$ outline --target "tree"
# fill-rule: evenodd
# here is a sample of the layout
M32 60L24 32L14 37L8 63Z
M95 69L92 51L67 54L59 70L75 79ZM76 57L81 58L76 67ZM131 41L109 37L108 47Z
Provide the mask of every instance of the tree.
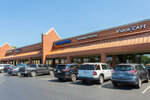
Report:
M18 47L14 46L10 46L14 49L16 49Z

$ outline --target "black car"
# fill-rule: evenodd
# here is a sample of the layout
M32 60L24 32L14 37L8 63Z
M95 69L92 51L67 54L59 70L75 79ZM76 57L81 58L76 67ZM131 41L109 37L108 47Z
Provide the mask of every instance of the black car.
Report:
M149 80L148 74L146 70L144 69L142 65L138 64L120 64L116 66L115 66L112 71L112 75L111 80L114 86L117 86L119 84L125 84L136 85L139 89L141 86L143 81L148 82Z
M145 65L145 69L147 70L149 75L149 80L150 78L150 65Z
M39 64L33 64L28 67L22 67L19 69L18 74L19 76L26 75L33 77L40 74L48 74L53 75L54 69L48 66L49 65Z
M71 81L76 81L77 79L78 70L79 66L78 64L60 64L62 65L57 65L55 71L54 70L54 75L57 79L58 77L58 80L63 81L61 80L71 79Z

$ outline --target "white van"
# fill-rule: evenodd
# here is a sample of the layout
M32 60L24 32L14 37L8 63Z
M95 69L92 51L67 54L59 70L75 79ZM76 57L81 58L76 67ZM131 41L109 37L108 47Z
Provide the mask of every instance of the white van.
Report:
M96 81L100 84L101 84L105 81L104 80L110 79L111 77L111 68L108 64L102 63L85 63L81 65L78 70L78 79L81 80L83 81L81 82L92 81Z

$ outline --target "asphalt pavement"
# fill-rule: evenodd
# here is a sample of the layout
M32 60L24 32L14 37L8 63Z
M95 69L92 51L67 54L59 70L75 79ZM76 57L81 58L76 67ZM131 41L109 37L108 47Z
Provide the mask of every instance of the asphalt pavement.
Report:
M49 75L40 76L32 77L25 77L11 76L6 74L0 73L0 100L150 100L150 82L148 83L143 83L141 89L137 89L136 87L130 86L126 86L122 85L118 87L113 87L113 84L112 86L111 81L107 81L102 85L97 84L93 83L88 83L84 84L80 81L73 82L67 81L60 82L55 78Z

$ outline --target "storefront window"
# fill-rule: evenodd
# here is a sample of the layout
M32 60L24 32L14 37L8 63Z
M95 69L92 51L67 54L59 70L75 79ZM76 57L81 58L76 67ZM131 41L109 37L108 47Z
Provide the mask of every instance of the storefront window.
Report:
M47 59L46 62L47 65L51 65L53 62L53 60L51 59Z
M31 61L33 65L34 64L41 64L41 60L39 59L37 60L33 60Z
M79 63L79 64L83 63L87 63L90 62L88 63L100 62L101 60L100 56L89 56L89 57L75 58L72 59L72 63Z
M59 59L55 59L55 64L59 64Z
M61 64L66 64L67 63L67 59L61 59Z
M150 62L150 54L127 54L123 55L119 55L115 56L118 58L116 60L117 64L122 63L134 63L145 64L149 64Z

